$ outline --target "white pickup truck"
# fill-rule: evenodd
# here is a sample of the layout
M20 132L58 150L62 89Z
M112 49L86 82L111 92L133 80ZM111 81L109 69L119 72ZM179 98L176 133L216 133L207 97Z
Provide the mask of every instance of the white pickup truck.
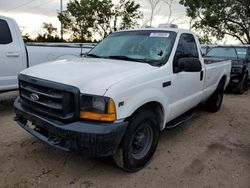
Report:
M212 112L219 111L223 98L223 92L230 80L231 62L222 60L208 59L204 60L201 54L200 45L196 36L188 30L166 28L164 29L148 29L121 31L112 34L92 49L86 57L57 61L32 67L21 72L19 76L20 97L16 99L15 104L16 120L20 126L36 137L53 146L68 151L77 151L97 157L113 156L118 166L128 171L136 171L142 168L151 158L157 147L160 131L176 126L190 118L189 111L201 103L205 103L208 110Z
M73 44L33 44L25 45L23 40L18 26L14 19L2 16L0 16L0 92L16 89L18 88L17 76L19 72L31 66L46 62L60 59L64 59L79 56L87 52L91 49L91 45Z

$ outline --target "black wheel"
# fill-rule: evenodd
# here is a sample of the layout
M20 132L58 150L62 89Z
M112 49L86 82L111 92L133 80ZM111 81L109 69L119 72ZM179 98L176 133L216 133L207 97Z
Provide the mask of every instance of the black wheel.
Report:
M160 130L156 115L149 110L145 109L141 110L132 117L126 133L123 140L121 146L113 157L116 164L121 168L127 171L131 172L135 172L139 170L144 167L153 155L156 149L158 144L159 134Z
M224 83L222 82L220 82L216 90L212 95L206 102L206 106L208 111L213 112L217 112L220 108L223 100L224 90Z
M244 74L244 75L241 81L238 86L237 91L238 94L243 94L246 90L247 92L248 86L248 74Z

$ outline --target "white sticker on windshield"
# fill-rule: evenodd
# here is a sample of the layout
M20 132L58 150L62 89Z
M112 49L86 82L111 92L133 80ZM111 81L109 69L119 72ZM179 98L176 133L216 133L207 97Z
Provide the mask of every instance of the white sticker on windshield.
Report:
M163 37L168 38L170 34L168 33L152 33L151 32L150 37Z
M236 52L240 55L246 55L248 53L244 52Z

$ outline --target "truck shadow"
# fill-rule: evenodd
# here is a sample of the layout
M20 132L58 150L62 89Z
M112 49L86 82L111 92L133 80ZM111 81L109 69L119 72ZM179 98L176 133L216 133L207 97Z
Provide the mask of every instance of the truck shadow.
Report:
M6 111L14 110L13 109L13 104L15 100L18 95L18 92L16 91L12 91L14 92L1 93L0 96L0 113Z

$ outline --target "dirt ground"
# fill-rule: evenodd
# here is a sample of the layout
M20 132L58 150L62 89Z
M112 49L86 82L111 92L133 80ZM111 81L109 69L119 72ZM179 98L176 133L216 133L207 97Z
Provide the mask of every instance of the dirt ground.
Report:
M168 187L172 188L179 187L202 187L206 188L215 187L238 187L246 188L250 187L250 91L243 96L226 94L224 102L220 112L214 114L199 110L194 118L188 123L175 129L162 132L158 148L152 160L143 170L132 174L124 172L116 167L113 163L111 159L90 159L83 156L63 152L49 146L36 139L21 128L13 121L14 114L12 104L17 94L13 92L0 95L0 187L102 187L106 188L113 187Z

